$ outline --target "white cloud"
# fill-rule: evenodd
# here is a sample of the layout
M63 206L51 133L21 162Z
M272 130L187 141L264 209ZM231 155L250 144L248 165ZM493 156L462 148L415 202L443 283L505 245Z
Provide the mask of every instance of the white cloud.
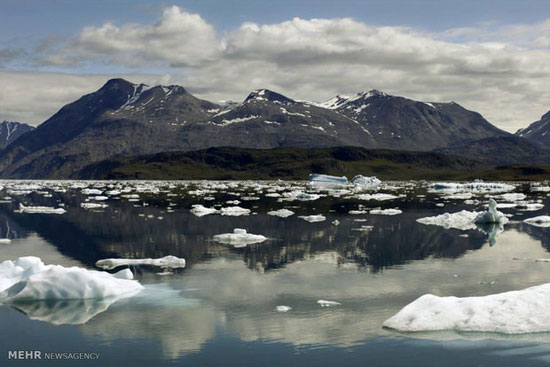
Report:
M160 20L151 25L128 24L119 26L109 23L96 27L87 27L70 40L41 52L45 64L63 66L104 63L109 66L131 70L168 70L177 76L175 80L203 98L218 100L226 99L241 100L254 88L270 88L298 99L325 100L338 93L352 93L372 88L425 101L455 101L481 113L496 125L511 131L537 119L550 108L550 66L547 62L550 56L550 20L538 24L498 26L488 23L476 28L452 29L435 35L409 28L372 26L348 18L307 20L296 18L277 24L263 25L247 22L235 30L218 36L214 27L196 14L190 14L173 5L164 11ZM6 109L14 107L2 104L0 114ZM69 102L58 94L58 101ZM56 82L71 82L69 77Z

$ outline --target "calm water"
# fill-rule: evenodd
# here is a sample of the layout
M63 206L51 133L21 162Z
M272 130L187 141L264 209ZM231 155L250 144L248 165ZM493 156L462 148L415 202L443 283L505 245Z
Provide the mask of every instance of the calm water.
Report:
M39 256L47 263L94 268L97 260L110 257L155 258L171 255L187 259L187 267L170 275L159 275L162 269L143 266L130 268L146 289L135 297L114 302L92 301L36 302L15 307L0 306L0 365L48 365L43 361L7 361L8 350L39 350L45 352L101 352L99 361L69 362L65 365L119 365L124 360L134 365L239 366L322 365L345 366L367 365L376 366L534 366L550 364L550 333L509 336L496 334L443 332L405 334L382 328L383 321L426 292L442 296L478 296L519 289L550 282L550 263L523 260L549 257L550 229L523 224L522 219L550 213L550 193L530 191L529 184L517 184L514 192L527 194L526 201L545 205L541 210L525 211L515 208L500 209L512 219L491 245L485 231L448 229L416 223L417 218L462 210L481 210L487 194L476 194L466 203L464 199L446 199L444 194L427 192L425 182L386 182L377 192L400 196L390 201L361 200L333 193L314 201L284 201L265 195L305 189L305 183L262 182L260 186L251 182L212 183L164 182L100 182L79 184L74 182L7 182L0 196L11 198L0 202L0 237L13 239L11 244L0 244L0 261L30 255ZM235 228L246 228L249 232L269 237L264 243L237 248L212 241L213 235L230 232ZM253 210L251 215L238 217L215 215L198 217L188 212L192 204L232 206L231 200L240 200L239 206ZM103 191L128 188L120 195L109 196L106 208L89 210L79 207L90 196L81 193L84 185ZM29 205L65 206L67 213L59 215L17 213L19 202ZM400 208L404 213L397 215L348 214L350 210L362 209L367 208ZM268 210L289 208L297 214L287 218L268 216ZM327 220L311 224L297 216L323 213ZM341 302L340 307L322 308L316 303L321 299ZM276 305L288 305L294 309L285 313L275 312ZM132 200L121 196L128 194L140 195ZM57 360L50 365L64 365Z

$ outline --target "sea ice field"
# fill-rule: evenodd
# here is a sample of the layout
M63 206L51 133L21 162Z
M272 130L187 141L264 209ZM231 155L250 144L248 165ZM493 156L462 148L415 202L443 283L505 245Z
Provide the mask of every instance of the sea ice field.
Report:
M550 366L550 182L480 182L383 181L361 176L352 178L312 175L309 181L81 181L0 180L0 345L5 356L11 350L39 350L45 352L98 352L101 356L99 361L86 361L87 365L114 365L125 362L137 366L185 365L190 366L354 366L358 365L387 366ZM41 365L73 365L74 361L41 361ZM10 361L17 365L37 365L30 361Z

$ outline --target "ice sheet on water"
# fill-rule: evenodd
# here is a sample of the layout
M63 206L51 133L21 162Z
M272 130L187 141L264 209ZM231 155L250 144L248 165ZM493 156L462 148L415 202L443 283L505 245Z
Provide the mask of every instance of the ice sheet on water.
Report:
M285 218L291 216L295 214L294 212L288 209L278 209L280 210L276 210L267 212L268 215L282 217L280 218Z
M519 290L480 297L440 297L428 294L422 296L405 307L395 315L384 322L383 326L401 331L413 332L450 330L480 332L494 332L512 334L543 332L550 332L550 305L547 301L550 296L550 283Z
M539 227L550 227L550 216L546 215L541 215L543 216L539 216L525 219L523 222L524 222L531 225Z
M42 206L24 206L24 205L20 203L19 206L19 212L23 213L32 214L62 214L66 213L66 210L62 208L58 208Z

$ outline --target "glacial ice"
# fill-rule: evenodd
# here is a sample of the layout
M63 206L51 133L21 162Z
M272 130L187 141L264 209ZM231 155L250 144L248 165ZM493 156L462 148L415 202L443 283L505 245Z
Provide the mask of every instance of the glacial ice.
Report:
M524 222L531 225L539 227L550 227L550 216L546 215L541 215L543 216L539 216L525 219L523 222Z
M550 282L542 285L531 287L526 289L478 297L440 297L429 294L424 295L415 300L383 323L384 327L407 332L451 330L477 332L493 332L509 334L516 334L542 332L550 332L550 305L548 301L550 294Z
M185 259L176 257L171 255L160 258L128 259L116 258L102 259L97 261L95 265L100 268L109 270L120 266L129 265L147 265L173 269L174 268L183 268L187 265Z
M355 186L355 190L358 191L364 190L373 189L380 185L381 181L376 177L374 176L370 177L366 176L358 175L354 177L353 177L351 181L354 186Z
M462 230L475 229L476 227L474 221L480 213L463 210L462 211L453 213L445 213L437 216L427 217L417 219L417 222L428 225L435 225L443 227L447 229L452 228Z
M32 214L62 214L66 213L66 210L62 208L57 208L41 206L24 206L24 205L20 203L19 206L19 212L23 213Z
M308 216L299 216L299 218L300 218L307 221L311 223L316 222L326 221L326 217L322 215L310 215Z
M265 236L247 233L246 229L235 228L233 233L228 233L216 235L214 236L214 240L221 243L233 245L235 248L244 247L249 244L254 244L263 242L268 239Z
M479 182L462 183L452 182L437 182L429 185L428 188L430 192L455 193L460 192L483 193L495 193L506 192L514 190L515 186L509 184L501 183L496 183L479 181Z
M278 305L280 306L276 306L276 308L275 308L277 312L287 312L291 310L292 308L292 307L284 305Z
M207 215L218 213L218 209L205 207L203 205L199 204L194 204L191 209L190 212L196 216L201 217Z
M489 199L488 210L485 212L479 213L479 215L475 218L474 222L478 224L482 223L487 224L498 223L505 224L509 221L507 217L501 212L496 210L497 202L493 199Z
M268 215L282 217L280 218L285 218L291 216L295 214L293 211L286 209L278 209L280 210L271 211L267 212Z
M371 200L382 201L391 200L399 198L400 197L391 194L381 193L377 193L373 194L364 194L356 195L355 198L366 201Z
M344 185L348 184L348 180L347 177L343 176L340 177L322 174L310 174L308 178L308 180L310 184L321 185Z
M114 274L101 271L89 270L77 267L71 267L67 268L59 265L45 265L39 257L28 256L20 258L14 262L10 260L0 263L0 302L10 302L40 300L98 299L138 293L143 287L137 281L133 280L133 276L130 270L126 269Z
M340 303L335 301L323 300L318 300L317 303L322 307L330 307L339 306L342 304Z
M373 209L369 211L370 214L377 215L395 215L402 214L402 211L399 209L392 208L388 209L384 209L376 208L378 209Z
M226 216L236 216L249 215L251 211L248 209L237 206L233 206L231 207L225 207L220 209L220 211L221 215Z

